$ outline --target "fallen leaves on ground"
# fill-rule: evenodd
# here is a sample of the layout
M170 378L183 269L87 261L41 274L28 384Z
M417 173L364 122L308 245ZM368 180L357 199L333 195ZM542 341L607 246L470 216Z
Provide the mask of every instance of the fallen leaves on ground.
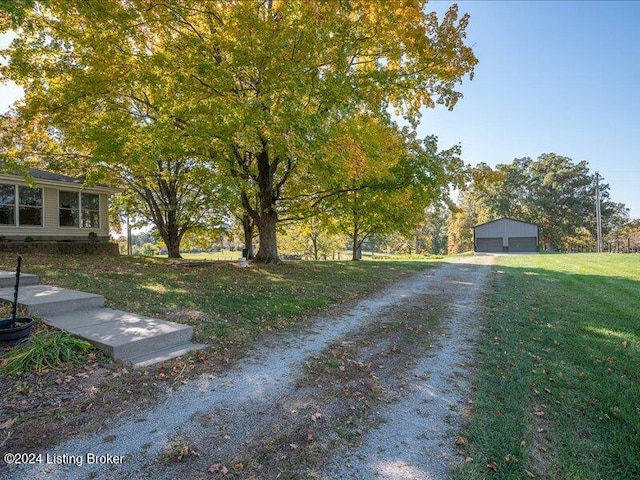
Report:
M6 421L1 424L0 425L0 430L9 429L15 422L18 418L17 415L16 417L7 419Z
M457 436L455 442L456 445L463 445L467 444L467 440L465 437L461 436Z
M186 458L200 456L200 454L189 446L190 445L183 445L178 456L178 460L180 461Z
M212 464L209 468L207 472L215 474L216 473L227 474L229 470L228 469L228 468L223 465L219 463L214 463L216 464Z

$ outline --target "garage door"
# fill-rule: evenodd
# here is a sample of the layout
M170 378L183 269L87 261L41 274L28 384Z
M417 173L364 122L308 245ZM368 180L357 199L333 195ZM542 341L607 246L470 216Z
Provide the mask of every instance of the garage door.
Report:
M537 252L537 244L536 237L509 237L508 241L509 243L509 252Z
M476 251L478 252L499 253L503 252L503 241L501 237L499 238L476 238Z

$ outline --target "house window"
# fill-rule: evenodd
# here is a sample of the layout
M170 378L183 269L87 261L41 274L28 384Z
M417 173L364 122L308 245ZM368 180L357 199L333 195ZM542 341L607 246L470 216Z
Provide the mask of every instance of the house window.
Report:
M59 225L62 227L79 227L79 192L71 192L59 191Z
M99 195L76 192L59 191L59 223L61 227L99 228L99 220L100 214L99 203Z
M19 225L32 226L42 226L42 211L43 207L42 190L41 188L33 188L22 186L18 186L18 197L19 201L18 208L18 219Z
M42 216L43 205L42 188L31 188L26 186L6 185L0 185L0 225L39 226L43 226L43 214Z
M15 225L15 185L0 185L0 225Z
M89 194L81 193L81 200L82 222L82 227L89 228L99 228L99 195L95 194Z

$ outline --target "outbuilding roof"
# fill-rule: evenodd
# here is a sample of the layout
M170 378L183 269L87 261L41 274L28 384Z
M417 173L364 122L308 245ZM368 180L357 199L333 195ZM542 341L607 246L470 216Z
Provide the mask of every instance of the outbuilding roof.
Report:
M507 220L524 224L532 225L537 226L537 224L530 222L528 222L511 218L507 217L503 217L487 222L475 225L474 228L502 221Z

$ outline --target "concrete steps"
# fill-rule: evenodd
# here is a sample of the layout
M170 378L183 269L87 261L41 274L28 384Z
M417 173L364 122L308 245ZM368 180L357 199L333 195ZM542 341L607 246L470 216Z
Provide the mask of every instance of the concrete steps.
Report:
M140 368L149 366L175 358L177 358L187 353L206 348L206 345L202 344L196 344L190 342L178 345L173 345L164 349L130 358L126 360L132 364L134 368Z
M21 285L18 298L18 305L26 310L27 314L39 316L48 324L88 340L101 350L116 360L130 362L136 367L147 366L176 357L206 346L190 343L194 329L189 326L112 309L104 308L105 300L103 296L84 292L43 285L22 286L25 275L21 275ZM13 303L14 288L0 288L0 302Z
M15 284L15 272L0 271L0 289L7 288L14 288ZM20 274L20 286L38 285L39 279L37 275L29 274Z
M204 347L204 345L195 345L190 343L193 333L193 327L107 308L96 308L91 310L78 310L56 315L48 315L45 319L46 323L86 339L116 360L130 362L137 366L147 365L178 356L189 351Z
M78 310L84 310L103 307L105 301L103 296L74 290L69 290L51 286L41 285L33 285L31 286L19 287L18 306L24 308L28 314L43 317L50 315ZM5 288L0 290L0 301L7 303L13 303L14 288Z

